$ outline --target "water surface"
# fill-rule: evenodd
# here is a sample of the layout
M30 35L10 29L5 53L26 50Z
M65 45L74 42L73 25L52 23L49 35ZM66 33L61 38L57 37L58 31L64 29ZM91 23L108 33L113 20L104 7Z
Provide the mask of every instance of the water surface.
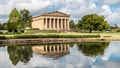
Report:
M13 45L1 46L0 44L0 68L119 68L120 66L120 42L95 42L89 43L91 42L85 42L87 43L83 43L65 44L58 44L40 45Z

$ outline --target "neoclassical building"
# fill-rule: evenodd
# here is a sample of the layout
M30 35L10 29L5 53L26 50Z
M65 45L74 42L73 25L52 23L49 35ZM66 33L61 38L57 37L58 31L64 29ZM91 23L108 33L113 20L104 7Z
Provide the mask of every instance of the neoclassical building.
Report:
M67 44L61 44L59 45L49 45L37 46L33 46L32 49L33 52L40 54L44 56L45 56L57 59L65 55L69 54L69 49L70 47L69 46L71 45Z
M37 28L41 30L69 30L70 29L69 26L69 19L70 15L57 11L53 11L55 12L45 13L35 17L33 17L32 28Z

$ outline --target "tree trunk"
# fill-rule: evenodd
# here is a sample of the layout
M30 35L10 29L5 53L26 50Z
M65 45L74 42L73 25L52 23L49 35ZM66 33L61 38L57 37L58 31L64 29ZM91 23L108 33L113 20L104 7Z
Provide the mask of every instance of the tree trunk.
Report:
M89 33L92 33L92 29L91 30L90 28Z

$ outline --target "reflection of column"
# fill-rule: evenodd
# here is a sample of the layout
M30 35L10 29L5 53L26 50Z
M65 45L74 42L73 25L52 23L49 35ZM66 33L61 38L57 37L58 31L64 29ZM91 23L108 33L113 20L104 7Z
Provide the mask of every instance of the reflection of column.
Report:
M64 46L64 50L66 53L66 43Z
M50 53L51 51L51 45L49 47L50 49Z
M61 50L60 50L62 53L63 49L63 45L61 43Z
M47 46L45 46L46 51L45 49L46 53L47 51Z
M53 52L55 52L55 46L53 46Z
M66 52L68 49L68 44L66 44Z
M59 52L59 45L57 45L57 52Z

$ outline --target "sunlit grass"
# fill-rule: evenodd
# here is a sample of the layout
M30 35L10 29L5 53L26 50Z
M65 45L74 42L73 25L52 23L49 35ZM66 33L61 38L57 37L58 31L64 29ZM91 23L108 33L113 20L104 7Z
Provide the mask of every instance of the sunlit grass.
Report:
M0 36L13 37L17 35L45 35L46 36L51 35L55 36L53 35L64 35L69 36L67 35L72 36L77 35L75 36L84 35L100 35L101 38L107 37L112 38L120 38L120 33L108 33L110 32L106 33L77 33L71 32L67 32L65 33L40 33L28 34L29 33L25 34L27 33L19 34L0 34Z

